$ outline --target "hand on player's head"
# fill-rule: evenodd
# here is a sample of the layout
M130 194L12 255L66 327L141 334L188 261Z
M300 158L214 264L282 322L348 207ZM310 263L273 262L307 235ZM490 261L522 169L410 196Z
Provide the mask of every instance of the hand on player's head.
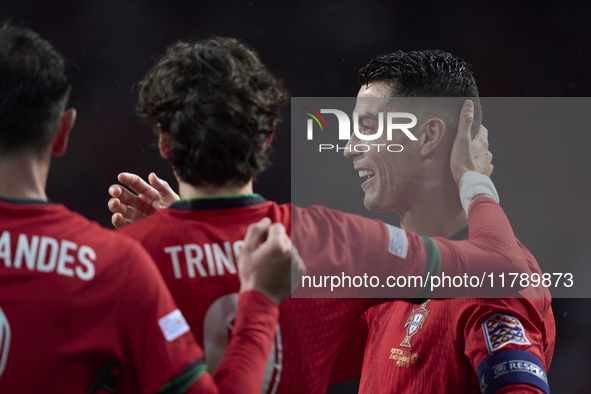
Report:
M149 184L136 174L122 172L118 176L118 181L131 188L136 194L117 184L110 186L109 193L112 197L107 204L112 214L112 222L115 227L120 228L141 219L151 215L160 209L168 207L173 203L179 200L179 196L174 192L167 182L157 177L154 172L149 175Z
M472 139L470 134L474 116L474 103L470 100L466 100L462 108L457 133L452 150L450 163L452 174L457 185L464 173L470 171L474 171L487 176L491 175L493 170L492 159L492 155L488 149L488 131L485 127L481 125L479 130L475 137Z
M481 125L478 132L472 141L472 148L474 171L490 177L493 171L494 167L492 163L493 154L487 149L489 148L488 135L488 131L485 127Z
M287 235L284 226L278 223L272 224L270 219L266 218L249 226L243 245L240 259L238 263L241 283L241 291L256 290L268 296L274 303L279 304L290 294L292 288L297 287L305 270L305 266L296 249Z

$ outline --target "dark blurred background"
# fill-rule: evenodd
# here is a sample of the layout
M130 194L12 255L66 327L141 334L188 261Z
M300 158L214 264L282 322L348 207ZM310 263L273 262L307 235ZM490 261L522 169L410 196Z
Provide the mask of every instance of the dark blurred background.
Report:
M78 121L71 138L69 153L53 163L48 184L48 197L110 227L107 189L121 170L135 172L145 177L153 170L173 184L175 180L154 148L155 137L134 115L133 107L137 96L134 85L168 45L179 39L197 39L215 35L239 37L257 50L268 67L285 80L294 96L356 96L356 71L374 55L398 50L444 49L472 63L482 97L591 97L591 37L589 25L591 6L588 2L527 1L467 2L451 3L440 1L354 1L188 1L94 0L77 2L5 0L0 4L0 22L8 19L32 27L55 45L73 64L71 105L78 109ZM518 133L490 129L490 140L495 159L495 182L516 234L542 263L565 261L591 264L591 211L589 204L591 177L591 127L577 130L523 130ZM558 331L554 358L549 375L552 393L591 393L591 299L557 299L552 302ZM254 188L269 199L287 203L290 197L289 111L286 107L284 124L279 127L275 142L274 166L259 179ZM591 278L574 278L591 284Z

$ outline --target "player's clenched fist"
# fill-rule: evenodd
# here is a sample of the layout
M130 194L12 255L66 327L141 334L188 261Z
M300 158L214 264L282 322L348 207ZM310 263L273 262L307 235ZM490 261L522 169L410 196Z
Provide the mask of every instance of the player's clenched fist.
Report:
M287 235L284 226L278 223L272 224L270 218L265 218L260 221L250 225L246 234L240 258L238 264L241 283L241 292L252 290L256 290L266 295L277 304L281 303L299 283L305 271L305 266L296 249Z

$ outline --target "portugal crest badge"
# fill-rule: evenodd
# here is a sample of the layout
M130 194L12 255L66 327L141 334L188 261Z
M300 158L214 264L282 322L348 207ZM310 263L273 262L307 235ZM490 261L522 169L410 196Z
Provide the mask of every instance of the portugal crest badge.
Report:
M421 329L430 311L426 307L431 300L427 300L418 307L413 309L404 327L406 328L406 336L404 341L399 345L405 347L413 347L410 343L411 338Z

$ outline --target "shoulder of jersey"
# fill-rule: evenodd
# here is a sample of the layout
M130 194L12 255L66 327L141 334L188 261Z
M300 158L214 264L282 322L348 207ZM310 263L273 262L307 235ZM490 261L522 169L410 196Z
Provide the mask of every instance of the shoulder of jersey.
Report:
M154 228L158 228L170 222L170 213L174 210L168 209L162 209L150 216L128 225L116 231L117 233L124 234L134 239L140 238L146 234L150 233Z
M99 223L92 221L80 214L70 210L66 207L60 204L56 204L59 217L55 220L57 228L60 228L60 236L66 239L79 240L95 245L102 248L107 247L114 247L118 250L122 250L136 244L136 241L125 235L108 228L102 227Z

